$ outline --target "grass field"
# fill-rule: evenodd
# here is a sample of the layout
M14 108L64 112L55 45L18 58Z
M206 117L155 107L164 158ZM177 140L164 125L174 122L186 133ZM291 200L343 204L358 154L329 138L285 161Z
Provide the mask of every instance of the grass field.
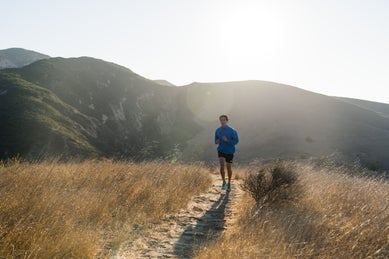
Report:
M115 255L121 244L134 240L163 219L165 214L174 213L186 206L191 197L207 190L211 184L210 169L202 165L172 164L160 162L135 163L91 160L83 162L59 162L21 163L17 161L0 165L0 258L105 258ZM327 167L297 162L285 162L262 167L239 168L235 176L243 181L244 195L236 206L235 223L226 230L219 240L207 242L196 255L200 258L389 258L389 183L381 179L359 176L345 168Z
M0 258L82 258L107 257L114 255L121 243L142 234L142 230L161 220L166 213L173 213L184 207L192 196L209 188L211 180L208 170L200 165L184 165L155 162L143 163L136 163L104 161L69 162L65 163L54 162L32 163L21 163L14 161L8 164L0 163Z
M259 173L257 169L252 170L251 176L246 178L244 186L247 192L238 207L238 218L234 226L228 229L221 239L206 246L199 254L199 258L389 258L389 183L383 180L352 176L348 169L342 168L334 169L318 168L310 164L303 164L294 162L268 166ZM254 198L248 194L257 189L267 190Z

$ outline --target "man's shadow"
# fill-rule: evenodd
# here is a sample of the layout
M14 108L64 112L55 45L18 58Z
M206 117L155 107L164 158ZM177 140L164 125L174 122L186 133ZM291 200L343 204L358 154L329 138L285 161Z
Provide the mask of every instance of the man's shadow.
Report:
M174 254L179 258L193 258L195 250L199 249L204 244L212 240L216 240L221 234L225 227L225 209L227 204L229 200L229 194L227 191L225 194L221 194L220 198L214 203L210 209L206 211L204 215L200 218L197 218L197 223L195 226L191 225L187 227L174 246Z

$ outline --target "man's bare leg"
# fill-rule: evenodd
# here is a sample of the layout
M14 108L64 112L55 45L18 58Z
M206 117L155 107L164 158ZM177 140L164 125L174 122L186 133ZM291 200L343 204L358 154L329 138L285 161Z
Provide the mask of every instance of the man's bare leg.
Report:
M220 172L223 182L224 185L226 183L225 176L225 158L223 157L219 157L220 167Z
M232 172L232 163L228 163L227 161L226 165L227 164L228 180L228 188L231 188L231 184Z

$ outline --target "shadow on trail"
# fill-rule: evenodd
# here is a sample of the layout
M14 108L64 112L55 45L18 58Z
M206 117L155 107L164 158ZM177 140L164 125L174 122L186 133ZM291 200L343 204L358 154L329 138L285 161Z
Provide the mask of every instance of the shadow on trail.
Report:
M188 226L175 244L174 247L174 254L179 258L193 258L195 250L201 247L203 244L212 240L216 240L221 234L224 229L225 221L225 209L227 204L229 200L229 193L223 193L218 200L214 203L210 209L206 211L202 217L196 218L198 224Z

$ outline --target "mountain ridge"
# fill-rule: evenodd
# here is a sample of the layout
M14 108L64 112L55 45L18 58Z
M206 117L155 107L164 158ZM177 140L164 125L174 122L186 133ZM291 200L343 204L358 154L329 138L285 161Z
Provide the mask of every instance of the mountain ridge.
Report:
M98 138L90 140L96 151L95 153L110 156L129 156L134 157L161 156L169 150L173 150L175 145L182 142L189 137L179 131L195 124L185 119L185 110L179 111L171 107L176 94L172 92L172 87L162 86L133 72L127 68L108 62L92 58L80 57L82 58L55 58L38 61L22 68L14 69L7 69L2 71L2 77L6 74L15 76L32 83L51 92L63 102L86 116L95 122L95 128ZM177 129L171 127L176 124L175 116L183 116L179 123L186 122ZM0 110L12 110L12 103L10 107L1 106ZM0 85L0 92L8 90L4 85ZM179 134L173 143L171 134ZM3 94L0 98L5 99L8 94ZM12 121L12 117L7 119Z
M386 117L389 116L389 104L381 102L377 102L366 100L358 99L354 98L340 97L334 97L355 105L366 109L374 111Z
M25 66L39 60L50 58L50 56L34 51L21 48L10 48L6 49L0 50L0 71L1 69L12 68L17 68Z
M389 139L389 119L376 111L356 105L340 98L319 94L293 86L260 80L204 83L197 82L178 87L165 86L143 77L120 65L89 57L74 58L53 58L41 60L21 68L3 69L0 73L0 120L7 126L0 129L3 144L0 150L2 158L18 154L32 158L38 150L51 154L60 154L66 156L83 155L146 159L152 158L213 161L216 148L213 144L213 134L218 124L217 119L220 114L229 114L231 118L230 124L238 130L241 140L238 145L237 160L246 163L259 158L264 159L325 156L338 152L345 161L360 160L363 164L376 163L382 168L389 168L389 145L382 140ZM13 112L24 109L45 120L34 120L23 117L23 112L18 113L17 119L12 117ZM28 133L20 130L21 126L40 129L26 139ZM7 100L12 91L14 100L20 99L25 101L13 102ZM27 88L31 89L29 99L25 94ZM52 136L52 142L41 136Z

